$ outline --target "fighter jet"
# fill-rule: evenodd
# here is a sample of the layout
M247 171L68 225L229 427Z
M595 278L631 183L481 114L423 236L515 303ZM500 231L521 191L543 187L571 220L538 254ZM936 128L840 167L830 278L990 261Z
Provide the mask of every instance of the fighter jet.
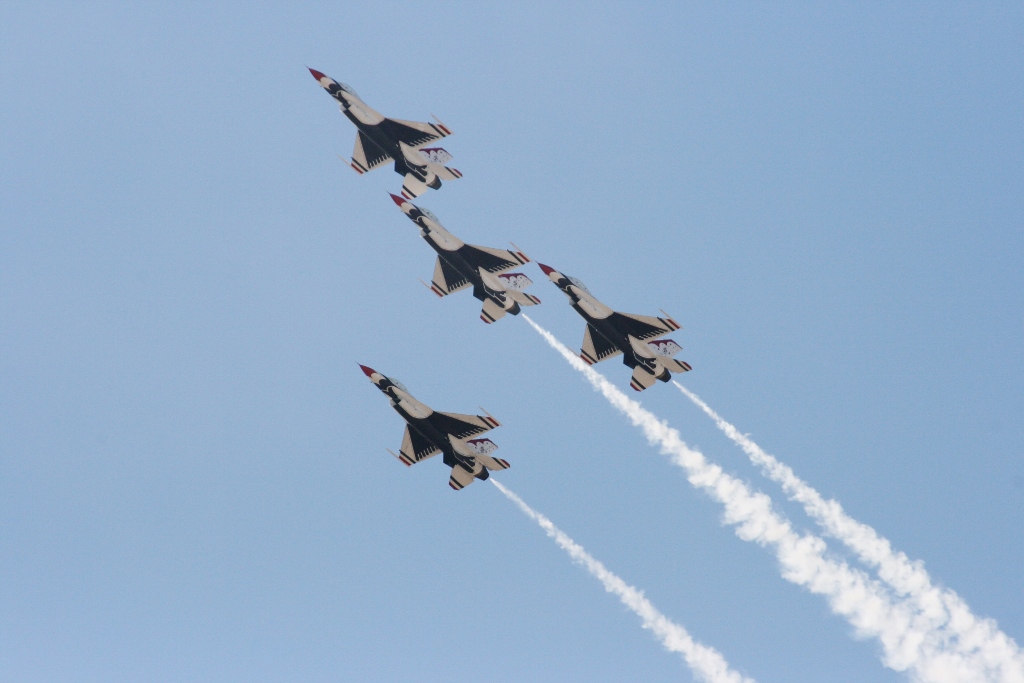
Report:
M393 161L395 162L395 171L404 177L402 195L410 199L419 196L428 188L439 189L443 180L452 180L463 177L458 170L443 165L453 157L443 148L425 148L427 144L452 134L450 130L435 118L436 123L424 123L387 118L364 103L350 86L337 82L320 72L310 68L311 74L326 91L339 102L341 111L359 129L350 165L355 171L362 174Z
M428 286L437 296L442 297L468 287L473 286L473 296L484 303L480 317L487 324L493 323L507 313L517 315L522 307L540 304L540 299L522 291L533 282L524 274L506 272L531 261L523 252L497 249L465 244L445 229L434 214L402 198L392 194L393 201L420 229L421 236L438 254L432 281Z
M680 329L680 325L665 313L665 318L642 316L615 312L595 298L580 280L563 274L548 266L538 263L543 271L569 299L571 305L587 322L580 358L590 365L623 354L623 363L634 370L630 384L635 391L641 391L653 385L656 380L668 382L672 372L680 373L691 370L691 365L673 358L682 348L671 339L653 341L667 333Z
M398 454L391 453L408 467L443 452L443 463L452 468L449 484L454 490L460 490L472 483L474 479L487 480L490 472L510 468L508 461L490 456L499 447L487 438L473 438L501 425L489 414L484 416L437 412L414 398L400 382L361 364L362 370L378 388L389 397L392 406L407 422L402 444Z

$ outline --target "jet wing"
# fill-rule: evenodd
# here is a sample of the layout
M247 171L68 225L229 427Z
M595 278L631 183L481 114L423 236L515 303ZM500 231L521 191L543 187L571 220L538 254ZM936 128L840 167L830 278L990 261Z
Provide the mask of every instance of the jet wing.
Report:
M410 466L440 453L439 449L417 432L413 431L407 424L404 434L402 444L398 458L406 465Z
M443 432L451 435L458 439L463 439L487 432L500 425L497 421L490 417L439 412L435 411L428 419L436 427Z
M507 250L497 249L468 244L460 249L460 253L472 264L491 273L500 273L512 269L529 262L528 258L523 254Z
M431 288L437 295L442 297L470 286L468 279L446 261L439 256L436 263Z
M679 325L670 318L643 316L614 312L608 319L617 329L639 340L647 340L656 338L673 331L679 329Z
M417 122L386 118L377 126L386 134L394 140L402 142L411 147L417 148L429 143L447 136L451 133L440 124Z
M384 151L361 132L358 132L352 157L352 163L361 174L392 161L392 157Z
M610 341L591 325L587 322L583 343L581 349L581 356L585 362L591 365L614 357L622 353L622 350Z

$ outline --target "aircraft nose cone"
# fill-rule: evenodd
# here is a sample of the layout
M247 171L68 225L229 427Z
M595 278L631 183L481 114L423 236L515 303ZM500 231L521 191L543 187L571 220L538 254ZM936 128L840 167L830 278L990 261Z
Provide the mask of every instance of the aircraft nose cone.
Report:
M391 198L397 206L401 207L407 200L399 196L394 195L389 193Z
M368 367L360 364L359 366L364 373L367 377L371 377L376 371L371 368Z
M546 275L550 275L554 270L554 269L544 264L538 262L538 265Z
M317 81L319 81L323 78L325 77L324 74L316 70L307 67L310 72Z

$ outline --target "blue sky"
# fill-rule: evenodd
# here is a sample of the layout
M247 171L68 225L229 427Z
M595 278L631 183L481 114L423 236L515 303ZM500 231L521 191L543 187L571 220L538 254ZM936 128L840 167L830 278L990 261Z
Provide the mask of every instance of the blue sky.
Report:
M418 121L436 113L456 134L444 142L465 177L418 200L464 241L501 248L511 239L531 256L580 278L612 308L648 315L663 307L681 323L687 386L857 518L872 525L1014 638L1024 642L1024 354L1024 225L1024 10L1012 4L878 4L505 6L351 3L281 7L7 5L0 12L0 538L0 679L22 681L689 680L685 667L489 485L452 492L440 461L404 469L384 451L399 446L403 424L354 364L358 361L400 378L417 397L440 410L471 413L482 404L505 425L491 436L513 467L500 479L742 672L761 681L905 681L880 665L875 642L858 641L822 600L781 579L773 556L722 526L720 507L694 489L519 319L484 325L469 294L439 301L415 281L432 273L434 256L386 195L401 184L389 169L359 177L336 157L350 155L355 131L304 68L308 65L349 84L383 114ZM800 530L814 526L672 387L655 386L641 400L714 461L771 496ZM530 314L573 348L582 340L583 323L536 267L526 268L543 303ZM629 372L615 361L598 368L626 389Z

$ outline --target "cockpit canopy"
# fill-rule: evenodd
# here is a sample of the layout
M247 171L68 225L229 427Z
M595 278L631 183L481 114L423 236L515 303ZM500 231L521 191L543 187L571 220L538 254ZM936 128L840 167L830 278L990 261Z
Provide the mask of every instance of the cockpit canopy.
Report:
M571 276L567 276L568 280L576 287L585 291L589 292L589 290L583 282L577 278Z
M387 377L388 380L395 386L406 393L409 393L408 389L401 382L396 379L392 377Z
M440 222L434 214L428 210L423 208L417 207L428 218L435 223L440 224Z
M344 91L358 98L360 97L353 88L345 83L337 82L338 86Z

